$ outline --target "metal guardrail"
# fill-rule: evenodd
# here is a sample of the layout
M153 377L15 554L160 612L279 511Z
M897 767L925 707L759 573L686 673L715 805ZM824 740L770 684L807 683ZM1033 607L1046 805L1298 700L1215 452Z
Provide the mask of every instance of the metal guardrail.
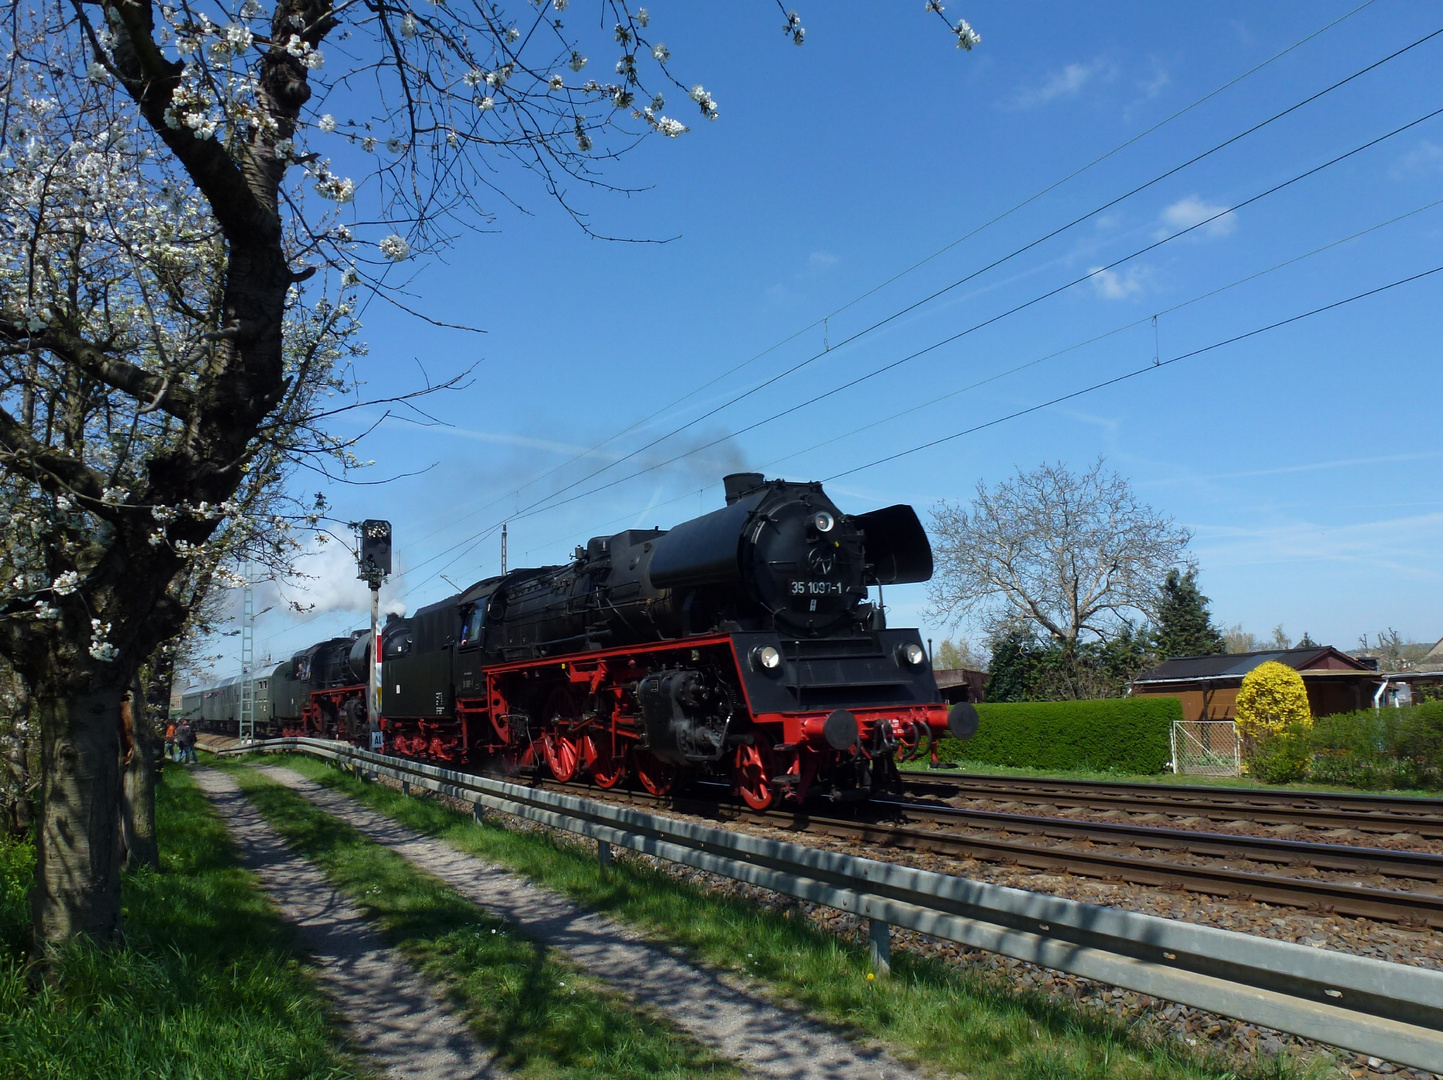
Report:
M374 753L329 740L286 737L221 751L296 750L465 801L594 839L604 860L615 845L870 918L874 957L881 966L888 961L889 926L897 926L1422 1069L1443 1073L1443 973L1056 897L758 837Z

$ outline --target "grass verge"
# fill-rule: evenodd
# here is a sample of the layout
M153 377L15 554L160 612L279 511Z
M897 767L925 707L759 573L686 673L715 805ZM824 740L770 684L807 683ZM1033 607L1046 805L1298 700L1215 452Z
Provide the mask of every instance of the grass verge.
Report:
M737 1069L708 1049L660 1020L641 1013L595 978L584 975L539 944L514 934L503 921L475 906L453 890L288 789L244 767L224 766L236 777L253 803L294 849L315 863L333 884L376 920L383 935L428 975L450 986L480 1039L494 1049L502 1066L528 1079L611 1078L622 1080L702 1076L724 1080L741 1076Z
M33 849L26 843L0 847L0 1074L10 1080L141 1077L192 1080L323 1078L333 1080L361 1075L336 1047L326 1005L293 952L291 935L250 875L239 867L224 826L182 768L170 766L157 790L157 822L161 845L161 870L129 874L123 884L126 944L111 949L78 942L61 951L50 979L36 992L27 985L28 960L21 948L26 921L25 894L33 864Z
M1321 1073L1323 1065L1304 1068L1286 1059L1261 1059L1242 1072L1170 1040L1152 1042L1114 1021L1032 994L1001 989L986 978L930 958L895 950L891 979L870 980L866 948L821 932L799 916L764 911L743 900L694 887L631 857L604 871L596 864L594 847L534 831L507 829L490 817L481 824L431 798L410 798L385 785L364 783L320 761L297 755L285 758L286 765L417 830L523 874L593 910L604 911L666 943L683 946L694 960L742 974L798 1007L866 1037L880 1039L906 1060L981 1080L1229 1080L1288 1080Z

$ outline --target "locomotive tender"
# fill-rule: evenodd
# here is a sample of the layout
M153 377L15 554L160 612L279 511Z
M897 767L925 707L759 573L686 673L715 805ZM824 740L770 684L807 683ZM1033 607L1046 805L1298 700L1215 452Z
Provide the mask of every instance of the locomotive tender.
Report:
M381 632L380 746L386 752L448 764L477 765L498 758L509 773L543 764L563 782L583 773L606 789L633 775L652 794L665 794L682 775L725 776L748 804L761 810L781 796L800 801L816 790L840 798L860 798L896 782L896 759L926 751L948 728L961 739L975 732L977 717L971 705L944 706L917 630L886 628L884 610L869 601L869 586L926 581L933 571L930 544L912 507L898 505L855 516L844 515L816 483L795 483L743 472L725 477L726 507L665 530L631 530L592 539L566 565L516 570L489 578L405 618L392 617ZM368 741L364 689L371 635L364 632L315 644L256 681L257 731ZM240 694L237 679L187 692L184 707L208 728L227 728Z

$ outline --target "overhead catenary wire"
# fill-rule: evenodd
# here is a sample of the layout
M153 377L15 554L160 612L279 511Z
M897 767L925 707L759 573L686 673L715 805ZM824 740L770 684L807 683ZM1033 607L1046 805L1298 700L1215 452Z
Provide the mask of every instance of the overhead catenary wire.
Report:
M515 494L551 476L577 462L595 454L610 443L646 425L671 411L684 402L715 385L818 327L826 325L829 321L890 285L898 281L1028 206L1060 187L1183 116L1323 34L1372 5L1376 0L1365 0L1365 2L1347 12L1222 84L1166 117L1125 140L1106 152L1092 159L967 232L866 290L819 318L731 367L618 432L585 449L516 488ZM514 494L509 488L506 493L454 519L448 524L422 538L426 539L458 524L497 505ZM828 344L819 355L824 355L838 346ZM609 464L616 464L636 454L619 457ZM713 414L715 410L692 422L698 422ZM1319 93L1326 93L1342 84L1337 84ZM677 432L672 432L657 441L663 441ZM635 453L645 452L654 442ZM600 474L595 472L579 482ZM1187 162L1177 168L1184 168L1193 162ZM1385 62L1392 57L1385 57L1380 63ZM1355 78L1360 72L1348 78ZM807 362L817 359L813 356Z
M1443 199L1437 199L1274 264L1155 312L1024 362L939 396L929 396L926 401L801 449L770 460L756 467L760 470L839 442L1069 353L1151 322L1162 316L1174 313L1410 218L1443 205ZM688 492L654 504L651 508L668 506L692 497L696 492ZM636 517L635 510L601 523L595 528L602 528ZM547 547L582 534L569 533L534 546Z
M1098 274L1171 242L1238 210L1276 193L1443 114L1443 108L1438 108L1270 187L1228 208L1217 212L1186 228L1162 238L1104 266L1092 270L953 334L810 398L685 452L559 500L550 498L532 503L520 513L511 516L511 521L531 517L625 483L763 426L899 367L909 362L1091 279ZM469 538L449 550L454 550L469 542Z
M951 250L959 245L992 227L1007 218L1012 217L1012 215L1046 195L1073 179L1077 178L1090 169L1102 163L1136 143L1142 139L1144 139L1155 131L1159 130L1198 107L1225 91L1241 82L1282 58L1290 53L1295 51L1307 43L1348 19L1370 6L1375 0L1368 0L1348 12L1344 13L1340 16L1323 26L1293 43L1280 51L1277 52L1238 75L1205 94L1166 117L1146 129L1140 131L1129 139L1122 141L1107 152L1101 154L1083 165L1078 167L1065 175L1061 179L1053 180L1053 182L1019 202L1001 212L993 217L989 218L981 224L957 238L944 245L936 251L908 266L879 283L873 286L834 309L829 312L821 318L811 322L789 335L774 344L770 345L738 364L734 365L700 386L696 387L674 400L657 410L653 411L641 419L625 427L614 435L607 437L589 448L584 449L550 469L522 484L519 488L515 489L515 494L518 494L526 488L531 487L549 476L555 475L563 469L596 453L610 443L623 436L627 435L637 429L670 412L671 410L705 390L714 386L732 375L765 357L784 345L788 344L801 336L826 323L837 316L856 305L868 297L875 295L890 284L897 282L922 267ZM624 461L628 461L639 453L643 453L648 449L667 439L703 420L721 410L742 399L734 399L698 417L679 429L675 430L647 445L626 455L619 455L611 462L591 474L584 476L575 484L584 484L587 480L593 478L612 466ZM1337 84L1334 84L1310 98L1286 110L1282 113L1268 119L1258 126L1243 133L1228 141L1235 141L1250 134L1259 127L1263 127L1289 112L1301 107L1323 94L1327 94L1354 78L1358 78L1358 75L1366 74L1373 68L1388 61L1398 55L1424 42L1425 38L1419 40L1390 56L1386 56L1375 64L1371 65L1352 75ZM446 528L454 527L469 518L483 513L508 498L512 493L511 488L503 495L499 495L499 497L478 507L463 514L456 518L447 525L432 531L424 539L429 539L430 536L435 536ZM854 335L837 345L831 345L829 341L827 345L820 353L809 358L796 368L795 367L778 377L783 377L811 362L833 350L854 341L861 336L868 334L883 325L886 325L886 321L872 326L859 333L861 334ZM1180 169L1184 169L1198 160L1202 160L1200 156L1181 164L1161 178L1150 180L1149 185L1144 185L1145 188L1160 179L1164 179L1168 176ZM1118 202L1129 197L1135 194L1144 188L1138 188L1118 198ZM754 387L741 397L747 396L766 386L770 383L764 383L759 387ZM1114 202L1094 211L1089 212L1085 217L1089 217L1093 214L1104 211ZM1053 233L1041 238L1033 244L1040 243L1057 234ZM1063 225L1061 232L1079 223L1075 221L1068 225ZM1213 153L1217 150L1223 148L1219 146L1201 155L1203 156ZM977 273L985 273L991 266L983 267L983 270L978 270ZM919 303L925 303L936 297L927 297ZM569 485L569 487L561 488L560 491L566 491L575 485ZM1443 33L1443 29L1440 29L1431 36L1436 36L1436 33ZM904 309L902 313L906 313L910 309ZM957 286L958 282L948 288ZM554 496L559 492L553 492Z
M1316 308L1157 362L1150 360L1144 365L1121 374L993 419L835 473L825 478L823 482L830 482L958 439L1009 421L1135 378L1303 320L1429 277L1443 271L1440 265Z
M880 329L1069 230L1274 123L1443 34L1440 27L1276 113L1017 248L970 272L927 295L871 323L835 344L814 353L637 448L619 456L528 506L528 510L546 503L633 458L807 367L818 360ZM614 485L602 485L593 492Z

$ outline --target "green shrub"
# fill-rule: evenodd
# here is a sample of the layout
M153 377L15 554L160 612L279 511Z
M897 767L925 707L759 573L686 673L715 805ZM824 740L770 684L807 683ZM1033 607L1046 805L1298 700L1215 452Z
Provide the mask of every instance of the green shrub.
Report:
M1268 783L1290 783L1305 779L1309 773L1310 765L1312 722L1293 721L1277 733L1258 736L1249 743L1247 757L1247 770L1249 774Z
M1389 788L1443 788L1443 701L1426 701L1416 706L1362 711L1318 718L1307 738L1309 758L1306 778L1314 782L1374 789Z
M1182 719L1181 703L1175 697L1148 697L1051 702L985 703L979 704L979 732L964 743L948 738L939 745L939 756L945 761L971 760L997 765L1051 769L1088 769L1136 774L1161 773L1170 758L1170 734L1173 721Z
M20 953L29 937L30 915L28 901L28 893L34 876L35 850L30 842L0 836L0 957Z

